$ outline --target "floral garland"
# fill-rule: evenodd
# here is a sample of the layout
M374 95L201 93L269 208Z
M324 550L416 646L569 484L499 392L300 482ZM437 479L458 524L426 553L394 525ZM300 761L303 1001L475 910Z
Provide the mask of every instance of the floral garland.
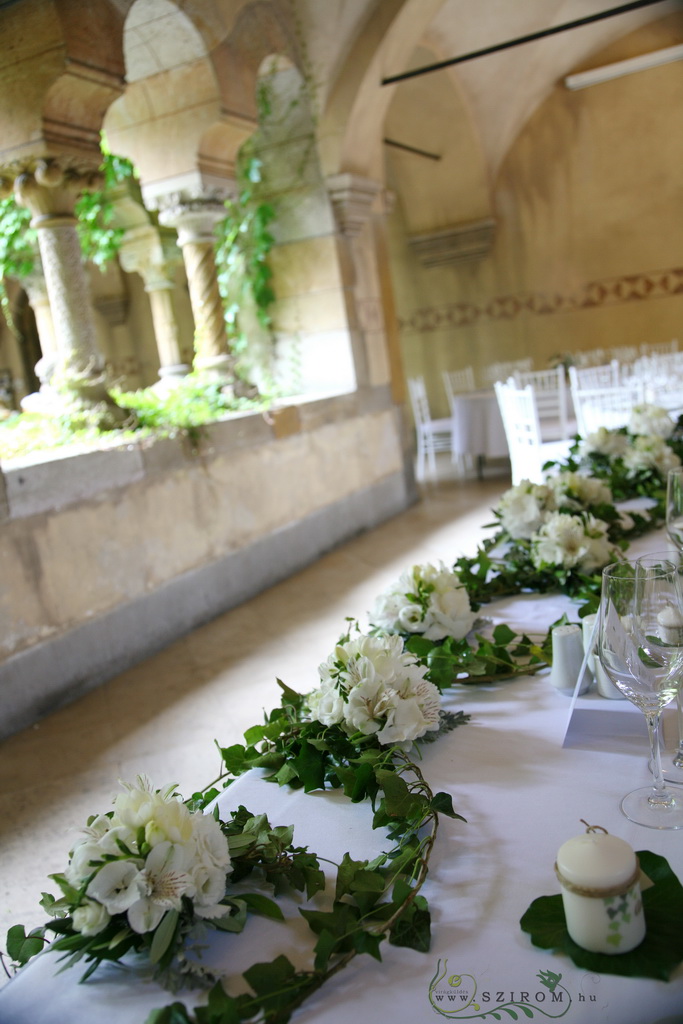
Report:
M683 426L655 406L639 406L626 429L599 431L575 443L568 458L541 485L525 481L505 492L493 512L495 533L470 557L461 557L450 569L442 563L413 566L375 600L367 632L348 630L319 669L320 687L303 696L281 683L281 703L260 724L246 731L243 743L220 749L224 768L216 781L183 802L172 785L158 791L144 776L125 786L110 812L90 818L63 874L53 876L63 895L58 899L46 894L41 904L55 920L27 935L20 924L9 931L8 952L19 966L44 948L48 928L59 936L50 946L67 957L67 966L84 958L87 977L100 963L133 952L146 956L157 979L172 991L195 984L211 985L207 1004L191 1012L179 1001L152 1013L145 1024L232 1024L239 1021L287 1021L293 1010L360 952L380 958L381 940L424 950L429 947L429 909L421 893L441 813L457 819L449 794L433 794L411 755L413 748L466 722L469 716L443 712L439 695L447 686L529 674L550 664L550 631L536 642L500 623L491 630L476 616L481 605L506 594L558 589L583 602L579 615L593 608L599 589L600 569L619 556L632 539L662 523L667 471L682 464ZM371 800L374 809L373 826L385 828L394 847L371 863L354 861L346 854L338 868L332 910L301 910L316 938L313 969L297 972L286 956L243 973L252 993L233 997L189 954L211 928L240 931L250 912L281 919L278 903L259 894L234 891L232 884L257 870L270 882L289 886L311 897L326 884L316 854L294 846L292 829L271 824L241 807L226 822L204 811L235 778L254 767L266 769L269 780L308 792L328 787L341 788L352 801ZM640 496L651 498L651 508L640 512L619 510L614 503Z

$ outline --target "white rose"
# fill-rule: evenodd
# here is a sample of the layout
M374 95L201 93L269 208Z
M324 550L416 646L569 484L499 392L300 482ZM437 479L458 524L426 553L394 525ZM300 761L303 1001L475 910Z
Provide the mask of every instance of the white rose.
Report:
M86 936L93 936L105 929L111 918L105 907L96 901L85 899L72 915L72 921L74 930Z

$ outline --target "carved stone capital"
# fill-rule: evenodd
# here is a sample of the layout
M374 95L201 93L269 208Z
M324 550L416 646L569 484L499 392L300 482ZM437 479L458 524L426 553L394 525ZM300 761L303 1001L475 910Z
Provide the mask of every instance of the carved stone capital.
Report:
M228 193L213 192L200 195L189 195L181 193L169 194L158 204L159 221L162 225L175 228L178 234L178 243L181 247L190 242L215 242L215 225L226 216L225 199Z
M23 166L14 168L13 189L16 201L30 210L33 215L33 226L40 227L73 219L75 202L83 191L99 188L103 183L103 176L97 167L75 163L72 159L44 158L25 162ZM7 170L3 174L3 183L9 179Z
M383 186L378 182L352 173L343 173L326 178L326 185L333 207L339 228L346 237L354 237L358 235L369 218L377 196L383 191Z

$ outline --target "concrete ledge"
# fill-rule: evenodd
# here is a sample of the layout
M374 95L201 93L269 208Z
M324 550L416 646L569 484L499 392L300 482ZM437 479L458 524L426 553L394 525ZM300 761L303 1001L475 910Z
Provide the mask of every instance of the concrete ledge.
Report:
M263 538L257 542L177 578L162 587L99 618L80 625L67 634L28 649L0 664L0 690L4 712L0 721L0 740L9 736L155 653L190 631L298 571L344 541L375 526L406 509L416 497L404 473L396 473L371 486Z

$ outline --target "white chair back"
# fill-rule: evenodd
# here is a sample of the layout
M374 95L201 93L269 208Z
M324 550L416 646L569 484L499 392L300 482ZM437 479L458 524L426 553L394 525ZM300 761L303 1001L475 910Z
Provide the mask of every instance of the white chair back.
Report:
M569 426L570 422L569 411L568 391L566 383L564 367L560 365L553 369L534 371L516 371L513 376L517 388L532 385L541 428L541 435L544 440L569 438L570 434Z
M505 382L495 382L494 387L507 439L510 459L512 484L515 485L526 479L536 483L542 483L545 477L543 466L548 461L566 458L572 442L566 440L542 442L540 423L532 385L527 385L521 389L516 386L513 378Z
M424 378L420 377L408 378L408 388L416 431L417 451L416 475L418 480L424 480L427 465L432 476L436 478L436 454L440 452L452 453L452 422L450 418L432 419L428 399Z
M497 381L505 381L517 371L527 371L531 370L533 363L532 357L520 359L519 360L495 362L486 367L483 371L483 378L489 385L493 385Z
M633 407L645 401L645 389L643 380L632 378L615 387L603 387L572 389L572 396L579 434L584 438L602 427L617 429L628 424Z
M452 407L454 395L470 392L475 389L475 384L473 368L469 365L459 370L443 371L442 376L446 392L448 399L449 407Z
M593 389L603 387L609 388L618 386L620 382L619 364L616 359L606 364L580 367L574 366L569 367L570 388L573 397L576 391L586 388Z

